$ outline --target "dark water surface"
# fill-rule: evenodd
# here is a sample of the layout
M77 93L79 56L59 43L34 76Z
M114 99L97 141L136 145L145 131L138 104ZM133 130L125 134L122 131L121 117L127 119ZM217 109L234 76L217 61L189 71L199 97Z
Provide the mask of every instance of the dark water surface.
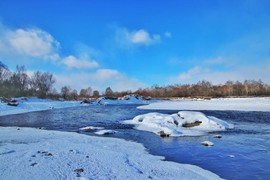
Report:
M115 137L142 143L151 154L164 156L166 160L197 165L203 168L211 171L226 179L270 179L270 112L249 112L227 111L200 111L207 115L214 116L234 124L235 128L228 131L218 133L222 135L221 139L212 138L212 135L217 133L210 133L209 135L200 137L176 137L162 138L152 133L135 130L132 125L121 124L121 122L128 119L131 119L137 115L150 112L158 112L172 114L178 111L144 110L136 109L137 105L109 105L107 106L93 106L77 107L36 112L14 115L4 116L0 117L0 126L40 127L51 130L69 131L78 132L78 129L85 126L99 126L118 131L118 133L107 137ZM205 147L199 144L205 140L209 140L215 143L213 147ZM91 132L83 134L94 135L94 133Z

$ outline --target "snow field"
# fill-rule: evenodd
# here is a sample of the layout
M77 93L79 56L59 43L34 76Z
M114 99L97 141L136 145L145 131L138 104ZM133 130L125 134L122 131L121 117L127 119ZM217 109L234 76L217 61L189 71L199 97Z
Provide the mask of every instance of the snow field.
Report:
M222 110L243 111L270 111L270 99L269 97L266 97L262 98L225 98L206 100L186 100L186 99L167 101L163 101L152 103L148 105L140 106L139 108L143 109L147 109L172 110L194 110L198 111L203 110Z
M111 138L93 137L75 133L65 132L49 131L30 128L0 127L0 179L39 179L42 177L48 179L201 179L221 179L217 175L196 166L190 165L180 164L172 162L162 161L163 157L150 155L146 152L144 147L140 144L119 139Z

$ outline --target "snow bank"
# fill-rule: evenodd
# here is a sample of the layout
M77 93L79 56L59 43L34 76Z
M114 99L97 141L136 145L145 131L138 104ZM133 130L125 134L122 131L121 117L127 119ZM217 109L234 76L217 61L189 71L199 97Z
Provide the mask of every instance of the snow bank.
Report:
M105 130L102 130L95 132L95 134L100 135L105 135L114 134L118 132L113 130L109 130L103 129Z
M136 125L135 129L152 132L156 134L161 135L165 133L171 136L198 136L203 135L211 131L223 131L230 128L233 128L233 125L226 122L215 117L211 116L207 116L200 112L185 111L181 111L176 114L171 115L158 113L149 113L137 116L130 120L125 121L124 123Z
M1 103L0 101L0 116L13 114L17 114L30 112L46 110L51 110L57 108L63 108L90 105L87 103L81 103L78 101L58 101L46 99L32 98L13 98L19 102L19 105L16 107L12 106L8 106L7 103ZM114 100L104 98L100 98L95 101L91 101L91 103L89 104L95 105L99 105L128 104L148 104L151 102L156 102L156 100L145 100L145 98L141 96L133 95L129 95L118 99Z
M193 100L179 100L167 101L152 103L151 104L138 107L138 108L143 109L149 109L170 110L228 110L249 111L270 111L270 98L268 97L266 98L225 98L206 100L195 101Z
M83 127L78 130L82 131L89 132L97 130L101 130L105 128L101 127L97 127L91 126L85 126L87 127Z
M107 99L104 97L98 99L97 102L99 104L106 105L123 104L149 104L151 102L156 102L156 100L146 100L144 97L135 95L126 95L128 96L121 97L117 99Z
M95 137L74 133L41 130L28 128L6 127L0 127L0 179L82 179L201 179L220 179L218 176L208 171L196 166L190 165L180 164L172 162L162 161L163 157L150 155L146 152L144 147L140 144L119 139Z
M50 110L56 108L65 108L70 107L83 106L77 101L58 101L46 99L31 98L24 100L23 100L20 98L13 98L16 99L19 103L19 105L17 107L9 106L5 103L0 103L0 116L13 114L17 114L29 112L46 110Z

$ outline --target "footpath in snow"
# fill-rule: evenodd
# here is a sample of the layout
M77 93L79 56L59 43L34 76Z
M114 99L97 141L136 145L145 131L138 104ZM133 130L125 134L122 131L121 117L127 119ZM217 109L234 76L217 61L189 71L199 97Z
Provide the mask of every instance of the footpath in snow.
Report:
M0 127L0 179L38 179L42 178L51 179L138 179L214 179L220 179L218 176L208 171L196 166L176 163L166 161L162 161L163 157L150 155L146 152L144 147L140 144L123 140L111 138L94 137L75 133L65 132L50 131L28 128L4 127Z
M270 111L270 100L269 96L264 98L220 98L208 100L202 100L198 99L194 100L189 100L183 99L179 100L163 101L152 103L151 104L138 107L138 108L142 109L165 110L194 110L198 111L203 110L222 110L243 111Z

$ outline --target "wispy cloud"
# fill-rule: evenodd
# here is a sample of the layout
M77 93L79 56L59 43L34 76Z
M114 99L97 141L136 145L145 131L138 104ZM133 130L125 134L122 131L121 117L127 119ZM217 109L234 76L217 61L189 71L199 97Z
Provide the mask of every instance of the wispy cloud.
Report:
M202 68L198 66L197 66L195 67L194 67L185 72L184 72L179 75L178 75L177 79L181 81L182 80L187 81L185 80L190 80L195 77L199 75L204 74L209 71L209 70Z
M225 82L229 80L236 81L253 80L257 80L261 79L264 82L269 84L270 82L269 77L270 67L270 63L259 63L259 64L251 66L246 66L248 65L235 67L231 69L220 71L222 70L206 68L200 66L196 66L184 72L183 72L176 76L170 78L170 83L195 83L202 80L207 80L215 84L225 83Z
M225 61L223 57L219 56L218 57L207 59L203 62L210 65L216 65L225 63Z
M135 30L129 30L126 28L116 28L115 36L116 42L119 46L125 48L129 48L133 46L143 45L144 46L148 46L156 44L161 42L161 36L158 34L150 34L147 30L143 29Z
M129 77L126 75L114 69L97 69L96 71L92 72L88 72L72 73L67 76L65 75L67 74L56 74L56 81L57 79L56 86L59 90L62 86L69 85L73 88L75 88L78 90L90 86L94 89L96 89L100 91L100 92L105 91L105 88L109 86L115 91L131 90L134 91L140 88L148 87L144 84L144 83L134 78Z
M142 44L147 45L154 44L158 42L160 42L160 35L154 34L155 35L150 35L146 30L142 29L139 29L141 30L131 32L130 34L129 32L129 36L128 38L130 41L131 42L135 44Z
M16 54L26 56L37 58L47 59L52 60L57 60L59 57L58 52L60 45L61 44L57 41L48 33L47 32L37 28L25 29L18 29L14 30L6 28L4 29L6 30L0 31L0 53L8 54L12 54L12 55Z
M99 66L99 64L94 60L83 60L79 59L74 56L71 55L67 57L62 60L61 63L65 65L70 68L77 68L79 69L88 68L86 69L91 68L95 68Z

